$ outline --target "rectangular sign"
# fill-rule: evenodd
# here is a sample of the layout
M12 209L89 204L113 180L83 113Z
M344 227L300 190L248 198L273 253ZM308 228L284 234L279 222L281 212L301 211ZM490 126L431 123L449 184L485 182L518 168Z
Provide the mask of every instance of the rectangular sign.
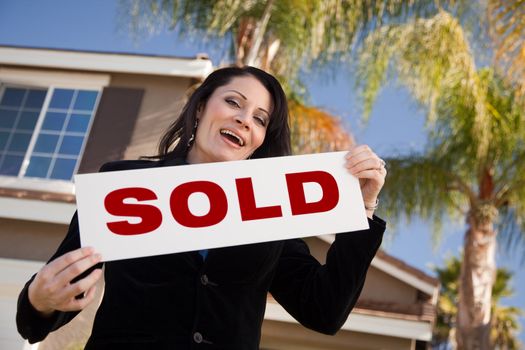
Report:
M306 155L175 166L157 168L75 175L81 246L93 246L107 261L271 241L367 229L368 224L358 180L346 171L344 158L346 151Z

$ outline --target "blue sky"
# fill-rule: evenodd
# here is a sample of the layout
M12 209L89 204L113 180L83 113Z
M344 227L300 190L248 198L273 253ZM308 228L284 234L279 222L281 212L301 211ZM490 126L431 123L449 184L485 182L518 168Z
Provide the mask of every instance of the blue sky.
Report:
M11 45L86 50L191 56L205 51L216 64L224 58L223 51L220 47L212 48L196 41L186 42L173 33L163 32L135 43L126 31L118 26L116 0L67 1L62 0L31 1L27 0L0 0L0 45ZM417 108L406 91L390 86L382 92L369 121L365 126L360 123L359 109L352 87L352 74L343 67L338 69L336 77L327 78L325 73L306 73L304 79L313 104L341 117L359 143L367 143L379 154L385 157L396 153L422 149L426 139L423 114ZM457 255L461 246L465 228L462 222L445 225L442 239L438 245L432 243L430 225L414 217L410 224L399 223L395 232L386 237L383 247L391 254L432 275L430 265L440 265L446 256ZM516 297L505 300L506 304L518 306L525 310L525 273L520 265L518 253L510 257L505 251L499 250L498 265L507 267L515 273L514 283ZM522 330L521 339L525 344L525 334ZM522 317L522 329L525 322Z

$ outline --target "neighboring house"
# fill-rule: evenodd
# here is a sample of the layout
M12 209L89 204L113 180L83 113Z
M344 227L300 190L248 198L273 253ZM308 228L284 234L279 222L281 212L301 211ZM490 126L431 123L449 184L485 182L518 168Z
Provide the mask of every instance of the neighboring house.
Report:
M212 62L206 58L185 58L27 48L0 46L0 349L23 349L23 343L16 330L14 321L17 295L22 285L51 255L61 242L75 208L74 184L71 177L76 173L97 172L102 164L110 160L131 159L155 153L160 136L179 113L187 90L212 72Z
M361 350L367 349L410 350L430 348L430 344L436 311L436 306L439 289L439 281L423 272L380 250L376 255L368 272L364 287L356 306L343 326L336 336L323 335L309 330L300 325L269 295L263 330L261 349L272 350ZM326 254L335 237L334 235L305 238L313 256L323 264Z
M62 240L75 207L73 174L97 171L104 162L120 159L135 159L141 156L154 154L161 134L179 113L188 89L204 78L213 69L210 60L198 57L189 59L173 57L73 51L0 46L0 349L72 349L87 337L97 304L93 303L69 324L51 335L43 342L31 347L20 338L15 328L16 298L25 281L42 266ZM334 337L317 334L298 325L269 295L261 349L423 349L431 336L438 290L437 280L380 251L372 263L360 300L341 331ZM333 236L306 238L314 255L322 262Z

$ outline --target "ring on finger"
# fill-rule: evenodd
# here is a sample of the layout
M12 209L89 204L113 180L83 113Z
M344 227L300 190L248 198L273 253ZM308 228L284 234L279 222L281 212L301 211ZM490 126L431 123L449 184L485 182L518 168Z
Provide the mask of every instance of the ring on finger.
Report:
M78 300L84 299L86 296L86 292L84 292L80 293L81 294L75 296L75 299Z
M383 169L386 169L386 163L383 159L379 158L380 163L380 167L376 170L380 170L379 171Z

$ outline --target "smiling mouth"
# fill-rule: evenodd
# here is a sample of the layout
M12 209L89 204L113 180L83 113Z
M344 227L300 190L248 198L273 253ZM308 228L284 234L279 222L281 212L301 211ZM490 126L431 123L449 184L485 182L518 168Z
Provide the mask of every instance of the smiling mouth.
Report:
M232 142L242 147L245 143L243 139L239 136L233 132L227 129L221 129L220 131L221 135L222 135Z

